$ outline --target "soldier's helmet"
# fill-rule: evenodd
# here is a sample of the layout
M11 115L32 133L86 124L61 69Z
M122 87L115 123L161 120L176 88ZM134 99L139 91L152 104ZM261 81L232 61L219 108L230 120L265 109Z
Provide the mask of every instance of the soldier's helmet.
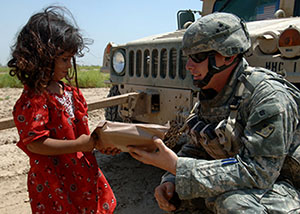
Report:
M245 22L238 17L232 14L220 12L207 15L200 18L195 22L189 26L185 33L183 39L182 48L184 55L189 55L198 53L202 52L215 51L222 55L227 57L246 52L250 47L251 43L248 31Z

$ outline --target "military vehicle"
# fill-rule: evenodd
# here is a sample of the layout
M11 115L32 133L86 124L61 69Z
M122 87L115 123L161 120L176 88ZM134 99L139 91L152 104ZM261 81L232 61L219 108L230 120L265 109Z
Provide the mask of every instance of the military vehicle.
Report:
M284 75L296 85L300 87L300 16L300 1L294 0L253 0L249 1L241 0L202 0L202 11L182 10L177 13L178 30L143 38L120 45L110 42L104 51L102 71L108 71L110 75L111 90L108 96L112 97L118 95L126 96L127 93L131 92L125 101L117 106L106 107L106 119L116 121L137 121L147 123L165 124L168 120L181 124L189 113L197 99L197 93L199 89L193 86L191 74L185 69L187 57L182 54L181 47L182 38L186 29L195 19L195 14L199 13L203 16L216 11L232 12L245 20L251 36L252 46L246 57L250 65L264 67Z

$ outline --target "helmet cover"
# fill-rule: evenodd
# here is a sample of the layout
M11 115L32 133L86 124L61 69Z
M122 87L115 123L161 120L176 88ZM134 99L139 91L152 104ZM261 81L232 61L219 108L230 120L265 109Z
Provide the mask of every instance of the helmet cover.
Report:
M250 47L251 43L248 31L245 22L238 17L229 13L219 12L217 13L213 13L202 17L188 27L183 37L182 48L184 54L189 55L202 52L215 51L224 56L227 57L246 52Z

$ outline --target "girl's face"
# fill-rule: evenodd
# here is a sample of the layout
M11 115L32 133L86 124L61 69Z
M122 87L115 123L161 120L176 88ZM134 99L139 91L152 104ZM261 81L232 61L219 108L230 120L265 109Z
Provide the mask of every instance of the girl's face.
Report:
M55 81L59 81L65 77L68 73L69 69L72 67L71 60L71 58L75 55L68 52L64 52L62 55L58 56L55 60L54 72L53 79Z

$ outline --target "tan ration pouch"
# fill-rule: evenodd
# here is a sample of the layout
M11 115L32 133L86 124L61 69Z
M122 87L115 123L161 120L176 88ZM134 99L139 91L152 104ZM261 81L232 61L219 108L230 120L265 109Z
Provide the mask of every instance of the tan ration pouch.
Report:
M95 130L93 131L91 136L95 139L96 143L95 148L99 150L104 149L109 147L113 148L115 147L119 149L123 152L128 152L127 146L131 145L136 146L142 148L147 151L155 151L156 147L152 139L155 136L160 137L158 138L164 139L165 133L168 131L169 127L155 124L143 124L131 123L115 122L104 120L99 123L99 124Z
M223 147L227 154L227 157L232 157L236 155L241 147L241 137L243 130L242 126L237 122L235 124L234 129L233 127L230 133L230 140L226 140L228 139L226 135L227 121L226 119L220 122L215 129L215 132L217 136L219 142Z
M241 134L242 130L239 124L236 123L230 137L230 142L227 138L225 133L225 129L227 121L223 119L215 128L210 128L214 126L211 124L204 124L199 126L200 121L191 129L190 133L194 144L200 144L206 151L209 155L215 159L221 159L225 158L232 157L237 154L241 146L240 139ZM200 127L201 131L197 130L198 127ZM212 130L213 129L213 133Z
M201 134L201 137L200 142L202 146L206 151L209 155L215 159L221 159L228 158L229 156L220 143L218 138L210 139L204 134Z

